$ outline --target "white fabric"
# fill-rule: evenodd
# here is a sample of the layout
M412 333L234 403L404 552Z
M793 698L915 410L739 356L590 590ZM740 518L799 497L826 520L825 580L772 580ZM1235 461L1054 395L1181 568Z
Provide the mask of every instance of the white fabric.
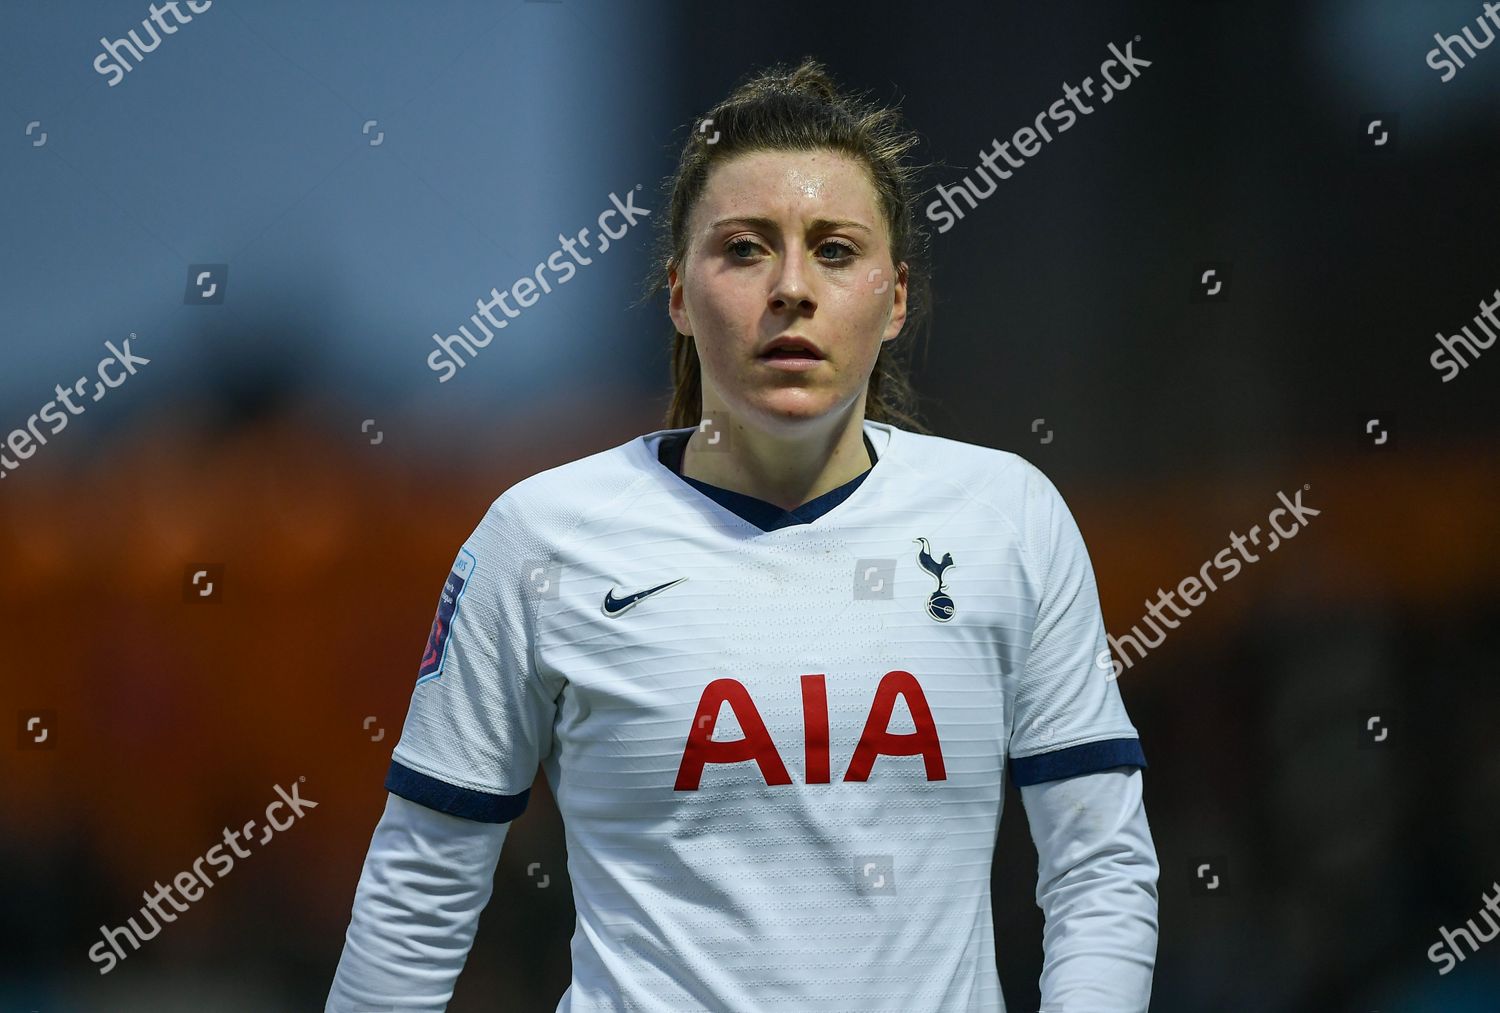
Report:
M1041 1012L1046 1013L1131 1013L1148 1010L1157 940L1157 861L1142 801L1142 775L1138 769L1117 768L1021 788L1021 796L1038 854L1037 901L1045 916ZM362 1009L445 1010L469 950L479 913L490 893L495 864L509 824L488 824L453 818L392 795L372 840L341 959L326 1008L327 1013L349 1013ZM437 908L434 898L452 898L452 902ZM409 932L416 925L425 926L418 936Z
M494 871L510 824L482 823L450 816L390 794L384 811L376 827L356 892L345 944L325 1008L326 1013L353 1013L364 1010L445 1011L468 954L480 914L491 893Z
M1148 1009L1157 944L1158 863L1142 800L1142 772L1137 768L1117 768L1020 788L1038 858L1036 898L1045 918L1040 1010L1044 1013L1141 1013Z
M1005 1010L995 967L990 875L1007 763L1071 780L1123 761L1094 759L1092 769L1053 769L1061 751L1136 740L1116 683L1094 661L1107 646L1091 566L1077 527L1053 484L1017 455L865 421L879 460L852 495L812 522L763 532L685 482L656 459L665 429L524 480L497 499L464 547L447 586L452 622L439 622L393 760L408 771L401 790L419 803L471 813L493 800L492 818L509 819L541 766L562 814L578 921L571 948L573 979L557 1010L817 1009L822 1013L898 1008L909 1013ZM1043 868L1058 883L1038 899L1058 907L1049 924L1050 989L1069 989L1114 947L1138 967L1146 936L1078 937L1110 922L1091 906L1125 897L1086 862L1070 872L1058 861L1069 845L1045 813ZM624 611L603 604L670 584ZM1093 844L1108 861L1120 862L1119 842ZM1109 888L1107 898L1079 898L1092 883ZM1045 784L1023 787L1023 796L1052 797ZM1145 896L1130 895L1125 911L1144 911Z

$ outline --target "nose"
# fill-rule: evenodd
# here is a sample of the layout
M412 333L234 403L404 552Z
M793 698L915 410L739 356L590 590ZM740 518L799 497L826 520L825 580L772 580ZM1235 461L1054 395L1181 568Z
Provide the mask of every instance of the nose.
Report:
M778 311L792 310L803 311L815 308L816 302L809 280L805 264L800 256L793 255L782 258L780 271L776 275L768 301L771 309Z

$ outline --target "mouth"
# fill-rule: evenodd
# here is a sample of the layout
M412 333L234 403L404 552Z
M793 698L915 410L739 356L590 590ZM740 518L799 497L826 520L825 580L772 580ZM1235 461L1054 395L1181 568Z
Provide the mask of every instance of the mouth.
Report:
M792 363L798 362L813 363L823 360L823 356L819 349L810 341L795 334L774 339L761 353L759 358L765 361Z

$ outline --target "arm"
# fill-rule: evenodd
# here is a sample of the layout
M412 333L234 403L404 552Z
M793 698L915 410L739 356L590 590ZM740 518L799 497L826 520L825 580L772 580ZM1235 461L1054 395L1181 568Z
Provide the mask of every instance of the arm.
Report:
M1149 1002L1157 941L1157 859L1142 804L1142 768L1147 766L1137 731L1127 715L1117 682L1097 663L1109 650L1092 566L1075 520L1050 481L1032 468L1024 513L1033 584L1039 589L1030 652L1018 683L1009 746L1009 772L1021 794L1039 859L1036 898L1045 915L1041 1009L1053 1013L1144 1013Z
M445 581L401 736L384 782L389 796L360 877L344 949L327 1004L327 1012L445 1010L472 943L478 917L490 895L494 872L510 822L524 812L540 760L551 749L555 699L537 676L531 653L537 597L519 571L544 547L525 522L526 511L507 495L497 499L460 551Z
M1050 1013L1143 1013L1148 1009L1157 944L1158 863L1142 801L1142 773L1136 767L1119 767L1021 787L1021 795L1039 857L1036 896L1045 918L1040 1010Z
M450 816L390 793L383 814L376 827L358 885L343 950L325 1009L326 1013L351 1013L358 1010L444 1011L471 946L479 915L491 895L493 875L510 823L486 823Z

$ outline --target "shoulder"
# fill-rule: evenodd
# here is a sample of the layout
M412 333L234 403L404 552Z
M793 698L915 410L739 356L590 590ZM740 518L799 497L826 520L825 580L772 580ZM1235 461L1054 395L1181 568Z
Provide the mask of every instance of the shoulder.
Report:
M639 436L625 443L542 471L514 483L491 503L476 535L503 537L539 550L556 544L590 518L620 509L623 503L640 494L645 485L654 479L645 468L652 464Z
M952 439L902 430L899 437L906 446L904 458L912 468L931 480L944 480L962 486L968 494L1010 517L1018 518L1041 507L1044 513L1062 500L1053 482L1032 462L1013 452Z

